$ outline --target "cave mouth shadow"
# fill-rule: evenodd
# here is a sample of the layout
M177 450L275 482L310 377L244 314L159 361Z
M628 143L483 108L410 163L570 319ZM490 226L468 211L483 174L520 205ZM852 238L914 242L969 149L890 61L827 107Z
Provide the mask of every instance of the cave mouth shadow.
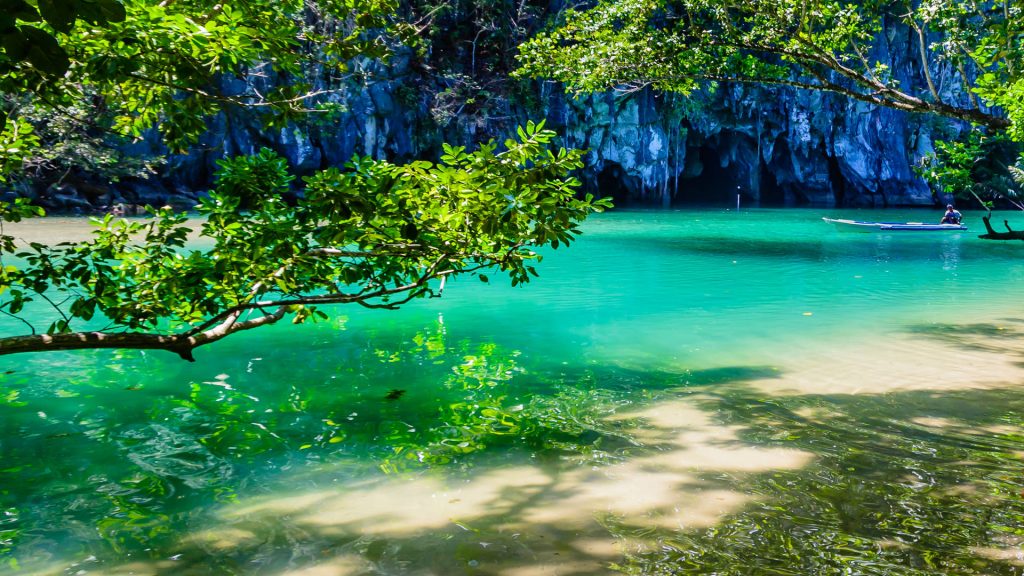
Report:
M712 146L704 145L687 149L687 170L696 174L688 176L684 173L677 183L678 193L672 201L672 206L686 207L705 206L720 206L735 207L738 194L742 205L754 205L753 198L749 192L749 177L745 177L742 171L733 166L723 166L719 152Z
M639 198L640 186L636 178L628 174L622 166L615 162L607 161L596 177L595 181L599 197L610 197L616 207L626 207L632 205L641 205L645 203Z
M679 191L673 197L672 206L689 207L700 206L735 207L738 199L740 207L769 208L788 207L806 204L802 196L789 189L781 183L774 168L759 153L745 159L724 160L718 144L706 144L687 148L687 166L672 184ZM741 139L739 146L754 155L757 146Z

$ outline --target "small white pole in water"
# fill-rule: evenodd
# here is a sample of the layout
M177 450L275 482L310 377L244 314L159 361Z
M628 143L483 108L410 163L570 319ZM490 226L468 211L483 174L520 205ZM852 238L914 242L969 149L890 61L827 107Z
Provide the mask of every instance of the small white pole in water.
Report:
M738 212L740 209L740 194L738 193L736 197L736 211Z

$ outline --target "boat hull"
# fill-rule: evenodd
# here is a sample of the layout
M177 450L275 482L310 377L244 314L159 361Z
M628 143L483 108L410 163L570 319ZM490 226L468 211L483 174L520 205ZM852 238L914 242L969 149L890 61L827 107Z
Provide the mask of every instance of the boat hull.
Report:
M967 227L961 224L935 224L916 222L871 222L842 219L823 218L823 221L831 224L838 230L846 232L876 233L901 232L957 232L966 231Z

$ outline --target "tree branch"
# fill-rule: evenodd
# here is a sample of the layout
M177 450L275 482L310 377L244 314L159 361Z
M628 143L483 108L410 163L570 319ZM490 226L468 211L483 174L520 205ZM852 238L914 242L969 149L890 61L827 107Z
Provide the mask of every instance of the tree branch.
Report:
M124 332L120 333L82 332L55 334L38 334L0 338L0 355L28 352L91 349L111 349L120 348L165 350L177 354L182 358L189 361L195 361L192 352L197 347L214 342L234 333L275 323L285 316L288 307L281 307L272 313L241 322L229 321L204 332L190 336L183 334L168 335L160 334Z
M784 56L793 59L802 70L813 74L812 62L834 71L857 85L874 91L866 94L816 76L828 85L822 86L769 77L747 79L730 77L717 80L722 81L782 85L832 92L877 105L911 112L932 113L985 126L997 130L1004 130L1011 125L1008 119L972 108L961 108L938 101L929 102L896 89L882 82L843 65L831 55L823 52L811 53L773 46L743 42L717 40L710 44L724 47ZM806 39L797 35L793 38L812 51L818 47ZM701 75L681 76L692 79L715 79Z
M734 83L765 84L836 93L854 99L876 105L909 112L926 113L933 113L943 116L973 123L997 130L1004 130L1010 126L1010 121L1003 117L990 114L978 109L961 108L942 103L931 103L905 94L887 87L873 93L863 93L835 83L813 73L811 67L805 67L806 71L817 77L821 84L767 77L749 78L709 74L697 74L647 78L641 82L648 84L679 79L703 80ZM621 84L628 83L622 80Z
M912 28L916 33L918 40L919 52L923 73L930 92L936 102L941 102L939 94L936 88L931 74L927 57L926 41L924 27L918 23L912 15L908 15L908 19Z
M331 90L318 90L290 98L278 100L266 100L259 94L251 95L243 94L235 96L230 96L214 93L197 88L175 84L135 73L129 73L128 76L137 80L196 95L206 99L246 108L277 106L299 102L321 95L331 93L337 93L341 89ZM310 113L326 111L312 108L304 108L299 111ZM257 102L247 102L246 98L256 98Z
M284 317L294 305L350 303L355 302L371 308L385 308L396 307L422 295L430 279L459 272L470 272L488 267L488 263L465 269L437 271L437 267L447 259L447 255L436 261L411 283L359 295L337 293L285 300L249 303L229 308L203 324L207 328L178 334L82 332L58 334L31 335L0 338L0 355L26 352L89 349L111 349L116 348L157 349L172 352L189 361L195 361L192 353L195 348L214 342L234 333L276 323ZM371 299L407 291L408 296L397 302L379 305L367 303ZM238 321L247 310L277 307L274 311L250 319Z

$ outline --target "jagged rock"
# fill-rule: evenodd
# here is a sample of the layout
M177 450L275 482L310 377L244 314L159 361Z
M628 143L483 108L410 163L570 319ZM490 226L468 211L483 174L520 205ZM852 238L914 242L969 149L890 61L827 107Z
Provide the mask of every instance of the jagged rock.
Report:
M37 202L45 208L53 212L64 213L77 213L81 214L95 212L95 207L89 201L80 197L75 192L67 193L55 192L39 198Z
M155 207L160 207L166 205L176 205L180 204L174 191L166 186L166 183L156 179L150 179L146 180L137 180L132 182L130 186L123 191L123 201L128 204L144 206L147 205Z
M121 196L133 203L164 204L184 190L207 190L212 184L216 160L226 155L250 154L267 145L285 156L300 176L330 165L343 165L354 153L402 161L414 158L438 159L441 141L465 146L494 137L499 141L514 134L515 126L529 119L547 118L548 125L561 131L564 145L588 149L581 176L586 190L620 199L668 205L674 202L733 203L738 192L747 204L882 206L933 204L936 200L928 186L914 174L913 165L930 152L938 122L817 92L746 85L723 86L715 93L697 92L686 97L643 90L629 93L610 92L580 97L567 96L550 83L535 83L539 98L519 103L509 95L491 94L486 104L466 102L457 116L440 125L430 113L436 95L452 85L449 79L429 76L410 51L398 51L387 68L367 63L375 80L367 84L335 84L326 74L312 81L317 90L330 90L328 99L346 110L334 119L267 132L254 112L232 109L210 121L210 131L188 155L171 155L158 190L151 183L133 182L134 191L121 189ZM905 87L923 84L913 37L903 24L892 22L878 36L868 57L885 63ZM253 85L264 91L278 78L225 78L224 93L241 93ZM964 101L968 96L945 68L936 72L936 80L947 97Z

